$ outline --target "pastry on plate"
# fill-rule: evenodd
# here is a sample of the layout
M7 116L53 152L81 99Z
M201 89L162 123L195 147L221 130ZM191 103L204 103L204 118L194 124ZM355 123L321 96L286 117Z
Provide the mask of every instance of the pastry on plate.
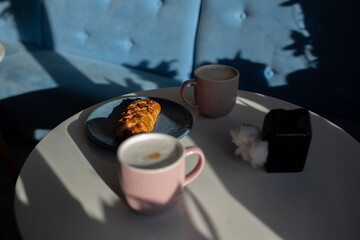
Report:
M121 115L120 119L116 123L114 127L114 133L116 137L121 138L125 138L141 133L150 133L153 129L155 125L158 115L160 114L161 108L160 104L153 100L149 99L137 99L130 103L126 109Z

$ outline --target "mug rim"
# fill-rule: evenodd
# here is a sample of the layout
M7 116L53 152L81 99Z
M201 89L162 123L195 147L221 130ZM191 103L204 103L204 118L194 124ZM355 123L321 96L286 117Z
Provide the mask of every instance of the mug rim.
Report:
M167 171L177 166L182 160L184 158L185 152L184 148L178 140L178 139L170 135L162 133L140 133L142 134L137 134L128 138L122 142L119 146L117 150L117 160L121 165L125 165L126 167L131 169L135 171L147 173L157 173ZM150 139L154 136L158 136L156 137L166 138L169 140L174 141L181 151L178 158L173 162L170 164L163 167L152 169L141 168L139 167L133 166L121 160L121 150L126 146L131 143L135 141L139 141L141 139Z
M207 65L203 65L196 68L194 72L194 78L199 78L205 81L214 82L221 82L219 80L217 80L205 79L198 76L198 72L204 69L214 67L219 67L231 69L236 72L236 76L232 77L233 78L225 79L221 80L222 83L223 82L231 81L239 77L239 71L235 68L231 66L222 64L205 64Z

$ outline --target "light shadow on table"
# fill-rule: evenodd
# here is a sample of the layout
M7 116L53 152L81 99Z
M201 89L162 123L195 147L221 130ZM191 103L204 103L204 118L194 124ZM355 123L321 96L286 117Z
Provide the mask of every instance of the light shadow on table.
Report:
M274 107L270 100L261 95L246 95L247 101L238 101L233 112L220 119L209 119L198 125L194 120L194 126L189 136L199 148L206 148L207 163L215 173L229 194L244 207L265 226L284 239L354 239L359 207L351 203L360 201L360 193L348 189L356 189L359 179L352 168L360 169L360 162L355 164L347 162L353 153L352 149L345 147L353 140L350 136L344 137L344 131L331 125L325 120L312 114L313 138L304 172L298 173L270 174L261 168L253 169L251 165L234 156L235 146L231 141L230 130L245 123L261 127L265 113ZM82 230L93 233L93 238L110 239L116 236L127 236L134 239L152 238L163 239L220 239L221 233L217 231L214 223L216 220L209 217L204 201L187 189L174 209L161 215L149 216L140 215L130 210L123 200L117 176L117 165L115 152L100 146L86 136L85 121L92 109L88 109L81 113L78 119L70 123L67 130L71 138L99 177L118 196L118 200L111 204L100 202L104 213L104 220L100 221L89 215L79 200L74 197L47 164L45 159L35 148L34 153L38 162L39 172L43 176L28 176L25 170L22 180L28 201L17 200L18 211L25 212L24 216L35 214L42 216L30 227L20 226L23 233L31 234L34 227L52 226L52 228L42 230L44 234L43 238L48 239L49 234L64 237L60 232L64 234L79 234L79 240L84 236ZM340 158L329 157L329 149L335 148L333 139L341 136L343 140L342 147L349 152L336 155ZM64 207L47 209L38 204L44 198L55 203L61 198ZM202 219L202 226L195 225L192 218L194 209ZM34 189L36 185L44 187L43 178L50 182L47 189ZM226 155L225 159L214 158L219 151ZM292 104L278 104L283 108L294 108ZM61 228L55 223L56 219L65 223ZM237 227L247 231L247 225ZM101 237L95 235L106 232ZM74 229L79 222L80 228ZM345 177L343 172L348 173Z
M142 215L130 210L120 197L115 203L109 204L103 201L99 203L105 218L101 221L90 216L85 210L81 202L74 197L66 186L46 162L46 160L36 148L32 153L34 161L31 163L36 165L41 175L35 176L28 171L24 171L19 180L18 194L15 198L16 211L21 213L22 218L17 219L22 234L28 239L150 239L219 239L214 229L209 230L213 235L209 238L204 237L201 233L197 231L189 220L189 216L186 209L184 198L193 202L198 207L200 212L203 212L200 204L192 193L188 191L184 191L184 196L175 207L167 212L152 216ZM28 216L32 218L32 224L23 224L22 220ZM210 220L204 215L206 221L211 226ZM42 183L46 178L47 184ZM44 205L44 201L49 202Z
M194 194L189 190L184 190L183 195L175 207L167 212L158 215L148 216L139 214L129 209L128 205L125 203L118 179L118 165L116 157L116 151L99 145L87 137L84 127L84 123L91 111L92 110L88 109L81 113L78 119L69 124L68 128L68 132L74 142L92 167L98 175L113 192L119 197L119 201L113 206L104 206L105 219L104 223L98 223L101 227L100 232L108 231L113 234L110 239L120 235L127 236L127 239L146 239L150 238L155 239L220 239L211 221ZM193 224L187 208L188 202L196 207L198 214L202 217L206 230L205 234L199 231ZM81 211L80 216L92 222L91 218ZM68 205L80 205L76 203L74 198ZM62 196L68 194L65 192L60 194Z
M206 148L207 161L229 193L236 199L267 227L273 231L280 237L284 239L354 239L357 229L356 225L359 207L348 204L355 199L360 200L360 194L355 191L349 191L345 189L357 189L359 178L352 168L360 169L360 162L346 162L354 157L354 149L347 149L353 139L342 130L333 126L325 120L316 115L312 115L313 138L304 171L299 173L266 173L264 168L252 168L250 164L244 161L239 157L235 157L234 152L236 147L231 141L230 130L239 127L243 124L253 124L261 129L264 117L268 110L274 108L270 101L263 96L259 95L246 95L247 101L238 101L234 109L229 115L219 119L210 119L196 126L189 135L199 148ZM297 106L275 100L283 109L291 109ZM228 157L225 159L218 159L214 158L219 150ZM344 139L344 143L337 147L334 140L340 136ZM336 149L342 149L344 154L337 153ZM338 159L330 154L339 155ZM218 127L221 119L221 125L226 127ZM341 178L341 182L336 180Z

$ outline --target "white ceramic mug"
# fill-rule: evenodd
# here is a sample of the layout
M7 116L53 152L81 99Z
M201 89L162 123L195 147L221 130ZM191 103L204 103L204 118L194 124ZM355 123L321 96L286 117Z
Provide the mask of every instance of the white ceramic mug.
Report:
M199 109L200 112L206 116L211 117L220 117L229 113L233 108L235 104L237 95L239 79L239 72L234 68L229 66L216 64L202 66L196 69L194 73L194 79L185 81L181 87L181 97L186 104L192 107ZM184 95L184 88L189 85L194 85L194 90L195 102L190 102Z

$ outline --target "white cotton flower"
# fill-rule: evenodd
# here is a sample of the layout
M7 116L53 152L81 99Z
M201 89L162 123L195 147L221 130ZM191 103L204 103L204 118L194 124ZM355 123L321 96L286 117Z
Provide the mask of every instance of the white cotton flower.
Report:
M251 162L253 167L263 166L267 160L268 150L268 142L261 139L261 133L260 129L254 126L245 125L239 128L231 130L232 142L237 145L238 148L235 151L235 155L241 155L243 160Z
M266 162L268 154L268 143L267 141L263 141L260 139L254 141L249 150L249 154L251 157L251 163L253 167L263 166Z
M233 142L236 144L248 143L252 141L256 138L261 134L260 129L257 128L253 126L247 125L245 125L241 127L236 129L231 130L231 135L233 138Z
M248 162L251 162L252 160L252 158L248 150L247 149L249 148L245 148L241 151L240 155L241 153L241 157L244 158L242 159Z

